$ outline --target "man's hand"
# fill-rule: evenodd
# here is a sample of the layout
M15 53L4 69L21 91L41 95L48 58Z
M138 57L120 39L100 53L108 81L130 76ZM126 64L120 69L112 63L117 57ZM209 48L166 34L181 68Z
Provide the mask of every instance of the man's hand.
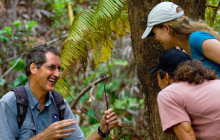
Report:
M56 140L57 140L62 138L71 136L71 133L68 132L71 132L75 131L75 129L74 128L70 128L68 129L66 128L72 125L75 125L76 123L75 121L71 119L66 119L68 120L64 120L56 122L52 124L42 132L28 140Z
M108 131L109 131L116 127L119 123L118 119L115 112L114 112L112 108L108 109L106 112L105 110L105 114L102 118L100 128L103 133L106 133L107 127L107 123L108 125Z
M118 119L115 112L114 112L112 108L108 109L106 112L105 110L105 114L102 118L100 128L103 133L106 133L107 127L107 123L108 125L108 131L109 131L116 127L119 123ZM96 130L91 136L86 139L87 140L103 140L104 138L98 134L98 130Z

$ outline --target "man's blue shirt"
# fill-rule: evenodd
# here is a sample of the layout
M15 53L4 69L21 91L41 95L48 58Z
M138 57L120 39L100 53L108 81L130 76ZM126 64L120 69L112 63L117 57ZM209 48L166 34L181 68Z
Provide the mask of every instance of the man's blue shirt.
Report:
M205 56L202 49L202 44L205 40L210 39L217 39L214 36L208 33L199 31L195 31L197 32L192 33L189 38L189 41L191 53L193 59L195 59L200 60L203 64L203 65L208 67L215 71L218 76L220 76L220 65L210 60L206 57Z
M25 86L28 95L29 105L28 104L28 109L25 120L22 125L19 131L17 117L17 111L16 98L15 94L12 90L5 95L4 95L0 101L0 139L3 140L26 140L42 132L43 131L53 123L54 122L59 120L56 118L58 113L57 109L52 93L48 92L48 97L46 101L45 107L41 110L38 109L40 105L38 101L32 93L29 86L29 82ZM64 138L61 140L85 140L84 135L78 124L71 126L67 128L75 128L75 131L71 133L73 135L70 137ZM71 109L66 101L65 99L65 110L64 119L75 119L71 110Z

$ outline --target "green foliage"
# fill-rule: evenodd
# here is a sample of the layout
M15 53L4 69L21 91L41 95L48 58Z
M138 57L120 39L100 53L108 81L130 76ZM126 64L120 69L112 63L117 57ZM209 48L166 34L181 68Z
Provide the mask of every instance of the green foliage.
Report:
M114 61L114 65L116 65L127 66L128 64L128 62L126 61L117 59L117 60Z
M209 5L216 6L216 8L211 7L207 7L206 9L205 18L206 22L211 26L217 31L220 33L220 21L219 23L220 19L220 13L219 15L220 10L218 8L217 10L217 14L215 14L215 9L216 11L217 5L218 7L219 0L207 0L207 4ZM213 19L213 16L215 15L215 19Z
M99 99L100 100L104 94L103 87L104 87L104 83L101 83L97 85L96 99ZM106 84L106 89L107 91L107 87L108 87Z
M115 108L117 110L122 110L131 109L135 109L133 110L139 109L139 105L141 105L143 109L143 103L144 99L141 99L139 100L136 98L129 97L130 94L127 93L126 95L128 95L123 98L124 99L118 98L120 99L116 99L114 103L111 107Z
M19 72L12 71L11 69L18 71L23 71L24 69L24 61L22 58L25 53L23 52L28 50L25 48L25 44L27 44L31 42L31 38L35 38L32 36L34 35L33 30L37 25L37 21L33 20L27 21L26 20L25 25L22 21L18 20L14 20L12 23L4 27L0 30L0 40L1 46L0 57L0 64L2 69L2 73L5 74L4 77L7 82L4 82L4 86L2 85L3 89L7 92L11 88L21 84L17 81L20 80L24 85L27 80L26 76L25 76ZM17 76L16 80L12 83L12 81L9 82L8 80L13 79L15 79L16 75ZM10 71L11 75L7 75ZM4 62L1 61L3 60Z
M14 32L16 33L15 40L17 40L21 37L25 35L25 31L24 33L22 26L22 22L20 20L16 20L11 24L14 25ZM29 29L30 31L30 26Z
M54 11L53 12L57 14L53 16L55 16L59 17L60 16L65 12L67 11L63 11L63 10L65 6L65 4L61 2L57 2L53 5L54 7Z
M11 26L6 26L1 30L0 31L0 38L2 41L2 42L6 44L11 37L12 33L12 29Z
M18 70L19 72L20 70L24 70L24 67L25 67L25 61L23 59L20 59L18 60L18 59L15 59L9 62L9 66L11 67L14 66L13 68L14 70ZM17 62L18 61L18 62ZM17 64L16 63L17 63ZM16 65L15 64L16 64ZM14 66L15 65L15 66Z
M67 38L64 43L64 47L61 52L62 56L62 62L64 67L67 68L71 66L77 61L75 60L80 60L87 57L87 50L93 50L94 54L93 60L94 58L96 66L100 62L104 62L110 59L111 53L112 48L113 48L112 44L113 44L111 36L112 32L116 26L124 26L120 24L113 24L118 22L124 13L122 12L125 7L125 1L121 0L110 1L108 0L99 0L96 10L91 9L83 11L80 15L76 17L72 24ZM115 36L119 32L115 30ZM126 22L126 20L123 21Z
M98 123L94 124L92 124L88 126L84 126L86 127L82 126L80 127L84 133L85 137L87 137L91 135L91 134L95 132L93 131L98 129L96 128L98 128L100 124Z
M51 20L51 27L48 28L53 32L52 37L60 37L60 35L66 34L69 27L68 9L67 11L68 2L70 2L73 7L73 11L76 16L69 32L69 36L66 40L63 48L61 48L62 58L62 62L66 70L64 76L59 81L63 87L58 82L56 86L56 90L60 91L68 102L71 103L76 96L88 85L99 78L99 74L103 72L111 76L108 80L106 86L106 91L108 96L110 108L111 106L121 118L120 118L122 122L131 123L134 117L131 113L126 116L123 116L123 112L127 112L129 110L135 110L137 111L143 109L144 101L142 96L130 93L131 86L138 81L136 76L127 76L132 73L128 69L130 65L127 61L121 58L112 57L112 50L115 46L114 40L122 37L129 31L129 27L126 3L125 0L99 0L98 2L95 0L84 0L88 4L80 5L82 1L64 0L45 0L43 3L46 8L50 7L52 13ZM37 21L30 21L24 22L16 19L12 24L4 27L0 31L0 41L6 46L6 50L1 50L2 54L0 60L0 65L3 65L2 60L7 61L8 51L16 48L18 54L28 50L24 47L24 43L29 43L29 37L34 36L32 29L38 24ZM95 86L94 91L90 90L81 98L78 104L84 104L90 107L91 103L89 99L93 96L96 97L96 101L98 101L105 104L104 97L104 81ZM18 72L18 76L13 83L8 85L11 89L27 82L27 78L25 74L20 71L24 69L24 60L16 58L9 62L9 66ZM99 125L95 120L87 116L85 121L87 125L81 127L86 137L87 137L97 129ZM219 31L220 27L219 22L220 16L218 13L213 24L212 20L214 9L209 6L206 11L206 22L217 30ZM70 68L75 69L75 64L82 61L87 67L87 72L72 76ZM93 58L96 69L90 68L87 62L93 60ZM216 6L219 0L209 0L208 4ZM88 108L88 114L95 117L93 108ZM0 88L8 82L2 78L0 80ZM131 136L126 136L120 139L131 139ZM66 93L69 92L72 97L71 97ZM4 95L0 94L0 98ZM107 64L101 62L108 62Z
M89 9L96 9L97 7L98 2L95 0L91 1L93 0L87 0L85 1L89 3L88 8Z
M83 11L84 10L80 5L76 5L73 9L74 12L79 13Z
M11 26L6 26L2 29L0 31L0 38L5 45L11 45L9 44L11 43L7 44L9 42L13 42L14 45L19 47L19 45L22 46L24 46L20 44L24 44L19 39L25 35L26 35L26 32L29 36L33 35L32 31L32 27L33 28L37 25L37 21L28 21L24 26L23 28L22 26L22 22L18 20L17 20L13 21L13 22Z
M133 110L139 110L144 108L143 99L143 98L139 99L136 95L130 95L129 91L124 91L124 96L123 93L121 90L125 90L119 86L123 83L126 83L127 87L137 82L137 78L129 78L126 69L129 65L127 61L117 58L119 59L112 59L106 64L107 63L102 63L98 64L96 71L88 70L86 75L88 75L85 77L82 75L77 76L73 85L72 84L69 92L70 92L73 98L75 98L78 94L83 89L88 85L99 78L100 73L105 73L111 77L107 80L106 86L106 90L109 102L109 107L113 108L116 111L117 115L123 114L123 112L127 112L128 109ZM102 82L95 86L95 87L92 91L92 89L86 93L84 95L80 100L78 103L78 105L82 104L87 106L88 112L88 114L94 117L94 108L91 108L91 103L94 102L100 102L105 105L104 90L104 82ZM84 128L82 124L81 126L81 130L82 129L86 137L88 136L98 128L99 127L94 127L99 125L94 119L86 115L83 115L87 118L83 122L83 124L90 124L85 126ZM121 122L130 123L131 123L133 119L133 115L132 114L128 114L128 115L121 118ZM95 97L95 100L90 100L91 96ZM100 110L101 116L103 115L103 110ZM125 68L124 69L123 74L121 70L121 69ZM127 137L128 139L132 137ZM67 97L67 98L71 100L71 99ZM69 78L71 77L66 76ZM121 54L120 51L119 54Z
M11 36L12 34L12 30L11 26L5 26L3 30L8 36Z
M2 78L0 78L0 87L4 85L6 82L6 80Z
M28 81L28 79L24 73L22 73L19 75L18 76L11 86L12 90L13 89L18 86L23 85Z
M89 117L89 124L96 124L97 123L97 121L93 119L93 118L96 118L95 114L93 109L89 109L88 113L90 116L92 116L92 117ZM92 118L92 117L94 117Z
M21 30L21 28L22 22L18 20L16 20L11 24L14 25L18 28L17 29Z
M67 11L68 2L71 0L53 0L53 3L50 3L52 7L52 11L51 20L52 21L51 26L56 29L62 28L66 25L69 25L69 20L67 15L66 17L67 13L68 9ZM56 34L60 35L58 34L60 34L59 31L60 30L56 31ZM61 34L63 34L62 31ZM66 32L63 33L66 34Z
M32 33L31 29L37 25L37 21L28 21L25 25L26 32L27 31L30 35Z

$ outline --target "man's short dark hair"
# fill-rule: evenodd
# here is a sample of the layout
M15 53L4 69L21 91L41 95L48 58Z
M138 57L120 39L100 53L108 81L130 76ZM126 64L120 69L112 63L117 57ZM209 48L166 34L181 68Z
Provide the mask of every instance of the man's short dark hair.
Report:
M51 52L57 56L61 57L60 56L60 53L56 48L52 46L49 46L46 44L42 45L40 45L35 47L31 49L29 53L27 55L25 61L25 70L26 76L30 76L31 75L30 68L31 64L34 63L36 64L38 69L46 62L46 55L44 55L48 52Z

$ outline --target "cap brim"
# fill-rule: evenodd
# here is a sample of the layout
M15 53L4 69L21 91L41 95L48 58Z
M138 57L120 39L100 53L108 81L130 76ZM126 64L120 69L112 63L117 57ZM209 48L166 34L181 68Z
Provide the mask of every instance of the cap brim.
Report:
M150 26L148 26L143 34L141 38L143 39L147 37L152 30L153 26L148 27Z
M153 68L153 70L149 73L151 74L156 73L154 72L158 71L158 67L157 67Z

